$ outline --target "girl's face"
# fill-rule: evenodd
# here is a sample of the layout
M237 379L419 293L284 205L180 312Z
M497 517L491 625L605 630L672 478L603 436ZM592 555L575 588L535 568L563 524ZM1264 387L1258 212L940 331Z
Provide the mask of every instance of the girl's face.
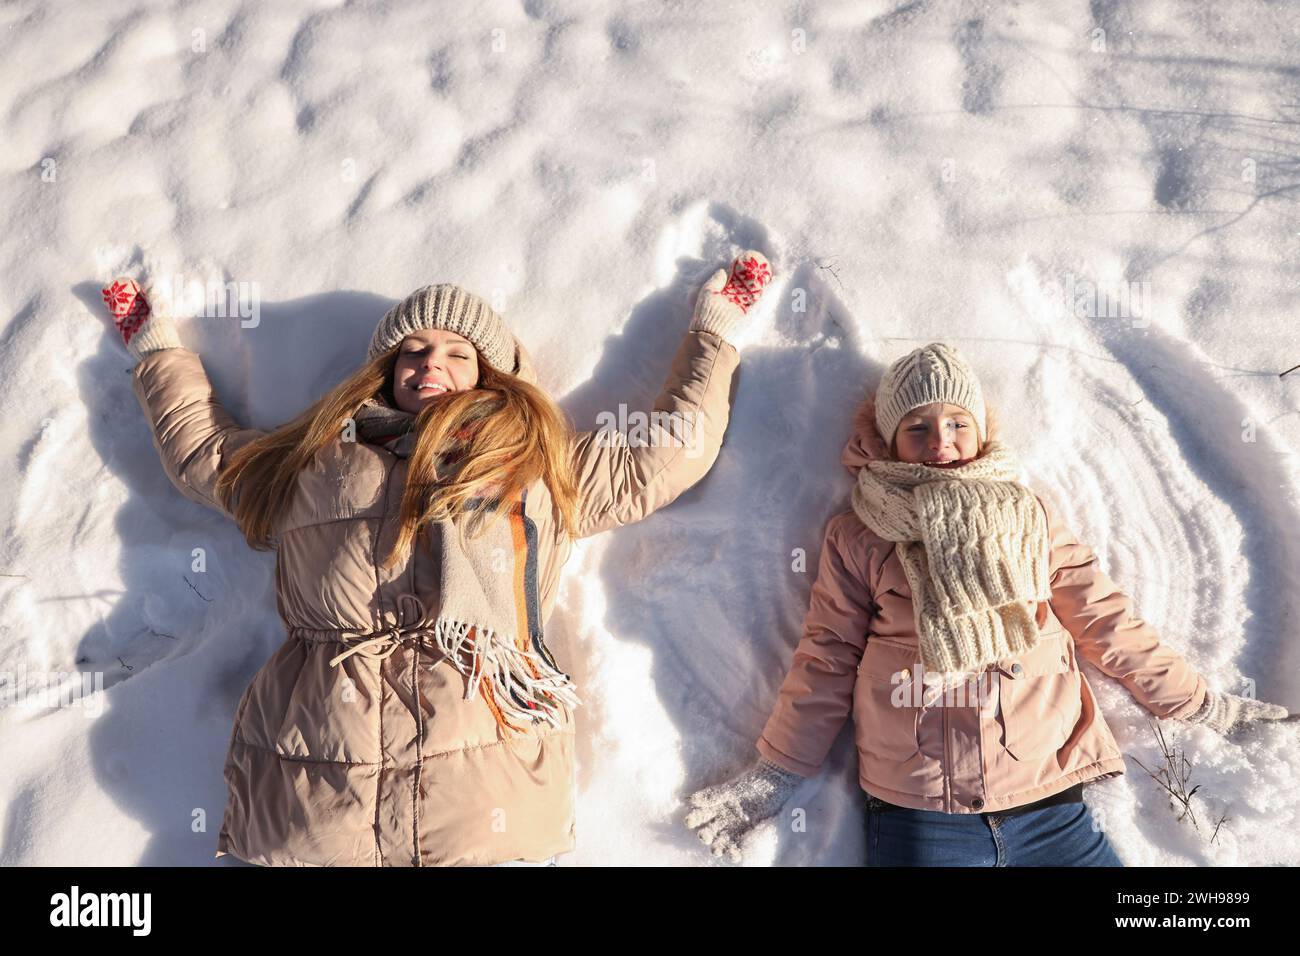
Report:
M895 453L899 461L925 464L934 467L955 467L976 457L980 448L976 422L971 414L960 406L944 403L931 403L911 410L900 420L894 439Z
M394 399L399 409L416 414L426 405L451 392L473 389L477 385L479 374L477 350L468 340L457 334L444 330L419 330L405 337L400 347L394 369Z

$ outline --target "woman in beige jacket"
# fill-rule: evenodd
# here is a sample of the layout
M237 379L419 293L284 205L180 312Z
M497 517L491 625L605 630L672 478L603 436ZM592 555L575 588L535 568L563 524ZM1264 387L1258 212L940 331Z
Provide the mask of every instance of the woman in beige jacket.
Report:
M1224 733L1255 720L1287 717L1280 706L1210 690L1195 669L1162 641L1045 500L1020 483L1016 459L998 438L978 380L954 349L934 342L895 361L858 413L842 461L856 477L851 507L828 522L803 634L771 715L756 743L759 759L736 779L693 793L686 822L716 854L740 860L740 842L756 824L776 814L802 779L816 774L844 722L852 716L866 806L867 865L1122 865L1104 836L1092 826L1081 797L1084 784L1124 773L1124 760L1079 666L1080 656L1123 685L1156 717L1198 722Z
M180 492L235 519L252 547L276 550L277 608L288 638L254 676L236 709L224 771L229 793L216 853L266 865L424 866L550 861L575 846L573 684L542 638L572 540L642 519L705 476L720 451L739 357L731 340L771 276L766 259L749 251L706 282L646 430L629 435L605 430L574 433L537 381L526 351L485 301L452 285L426 286L393 307L379 322L362 367L291 422L270 432L239 426L216 399L197 354L182 346L174 326L132 279L117 280L103 292L128 350L138 359L132 380L165 470Z

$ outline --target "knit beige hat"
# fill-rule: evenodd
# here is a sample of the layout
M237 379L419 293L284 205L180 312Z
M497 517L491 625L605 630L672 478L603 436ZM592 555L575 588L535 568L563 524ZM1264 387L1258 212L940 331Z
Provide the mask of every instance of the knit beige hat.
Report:
M516 342L501 316L482 298L452 284L438 284L421 287L393 306L383 317L376 328L368 348L367 360L400 343L408 335L423 329L442 329L461 335L473 344L484 361L496 370L511 374L516 374Z
M987 436L985 404L978 379L970 367L955 349L942 343L935 342L917 349L894 362L886 372L877 390L875 406L876 425L887 444L891 442L900 421L912 409L935 402L953 404L969 411L976 421L981 442Z

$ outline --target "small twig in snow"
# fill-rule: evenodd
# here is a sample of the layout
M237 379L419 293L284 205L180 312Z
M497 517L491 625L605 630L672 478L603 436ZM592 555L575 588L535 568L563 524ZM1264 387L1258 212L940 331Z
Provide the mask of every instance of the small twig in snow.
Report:
M1214 829L1210 842L1212 843L1217 841L1217 837L1220 827L1227 819L1227 812L1225 811L1224 813L1216 823Z
M209 602L213 599L207 597L202 594L192 582L190 582L187 576L183 576L187 584L205 601Z
M1191 804L1191 798L1200 788L1199 784L1188 790L1187 785L1190 781L1190 763L1178 748L1170 748L1159 725L1154 720L1151 724L1157 736L1165 766L1157 772L1152 772L1135 757L1134 760L1168 793L1172 800L1183 805L1183 812L1179 817L1180 822L1185 816L1190 816L1193 826L1200 831Z
M844 288L837 271L829 262L839 257L838 254L821 259L815 260L817 267L819 271L825 271L830 273L842 290ZM822 264L824 262L829 264Z

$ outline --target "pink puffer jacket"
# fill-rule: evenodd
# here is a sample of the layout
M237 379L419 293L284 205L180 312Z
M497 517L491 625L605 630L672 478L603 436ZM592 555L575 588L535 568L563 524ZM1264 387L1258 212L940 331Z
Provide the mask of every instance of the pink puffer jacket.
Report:
M872 532L849 510L833 516L828 523L802 637L774 708L756 745L761 756L803 776L816 773L847 717L853 717L862 789L897 806L957 813L992 812L1035 802L1079 783L1124 773L1124 760L1079 666L1079 655L1122 684L1157 718L1183 718L1198 710L1206 695L1206 682L1180 655L1161 643L1155 630L1137 616L1132 602L1101 569L1093 552L1078 540L1042 496L1037 496L1048 519L1052 600L1038 604L1039 640L1030 652L986 668L978 683L985 693L927 700L917 684L921 671L911 593L894 545ZM868 459L886 455L869 398L860 408L842 460L854 475Z

